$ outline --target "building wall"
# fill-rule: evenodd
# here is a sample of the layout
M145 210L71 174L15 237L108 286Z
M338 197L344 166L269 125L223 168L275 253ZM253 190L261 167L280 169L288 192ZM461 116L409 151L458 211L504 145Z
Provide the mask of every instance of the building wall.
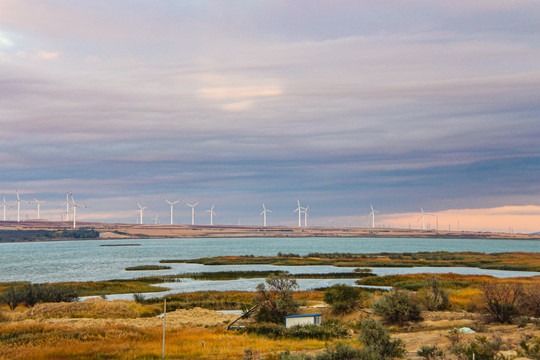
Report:
M315 320L314 321L314 317L300 317L286 318L285 320L285 324L286 328L299 325L311 325L315 324L317 325L321 325L322 320L322 316L317 316Z

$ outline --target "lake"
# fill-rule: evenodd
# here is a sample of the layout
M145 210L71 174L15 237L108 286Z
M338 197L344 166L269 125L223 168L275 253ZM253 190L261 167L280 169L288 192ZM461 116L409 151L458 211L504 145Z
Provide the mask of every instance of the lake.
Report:
M260 255L275 256L278 252L304 255L314 252L340 252L363 253L435 251L467 251L492 253L499 252L540 252L540 241L522 240L491 240L392 238L287 238L185 238L183 239L141 239L68 241L13 243L0 243L0 281L30 281L35 283L69 281L94 281L116 279L126 279L144 276L172 274L207 271L285 269L295 273L332 272L349 272L351 268L339 268L328 266L305 267L245 266L207 266L196 264L169 264L173 269L164 271L124 271L129 266L156 264L162 259L187 259L225 255ZM500 277L539 275L540 273L490 270L466 268L373 268L374 272L380 275L393 273L424 272L458 272L476 274L487 274ZM140 246L131 246L103 247L111 244L140 244Z

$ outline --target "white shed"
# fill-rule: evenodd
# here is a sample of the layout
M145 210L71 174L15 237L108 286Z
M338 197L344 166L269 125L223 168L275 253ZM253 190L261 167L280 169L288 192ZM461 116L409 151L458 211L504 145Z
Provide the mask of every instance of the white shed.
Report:
M302 325L315 325L320 326L322 323L322 314L309 314L307 315L295 315L285 316L285 327L288 328L295 326Z

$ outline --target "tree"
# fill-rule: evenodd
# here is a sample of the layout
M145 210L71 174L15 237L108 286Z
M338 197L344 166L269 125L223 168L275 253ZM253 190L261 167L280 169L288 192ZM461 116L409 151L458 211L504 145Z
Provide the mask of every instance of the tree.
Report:
M287 275L281 274L273 274L265 279L265 283L258 284L256 289L258 294L255 300L260 308L256 319L261 322L266 322L283 323L283 317L295 313L298 309L298 304L293 298L294 291L298 289L298 285L295 279Z
M367 298L364 291L357 287L349 286L345 284L338 284L328 288L324 292L324 301L331 306L334 313L341 314L349 313L355 310L359 306L361 302Z
M373 304L374 313L378 315L383 316L386 321L392 324L398 324L401 326L408 321L417 321L421 320L420 309L418 305L411 300L408 292L399 290L393 290Z

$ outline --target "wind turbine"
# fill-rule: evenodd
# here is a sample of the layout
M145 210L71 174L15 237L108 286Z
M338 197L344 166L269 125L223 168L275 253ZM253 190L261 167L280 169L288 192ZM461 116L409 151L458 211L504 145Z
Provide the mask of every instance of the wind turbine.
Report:
M372 218L372 228L375 228L375 214L379 213L380 214L381 212L374 209L372 203L370 203L371 212L370 213L368 216L368 217L371 216Z
M71 195L71 204L73 211L73 227L75 230L76 226L76 211L77 207L81 207L88 208L88 207L82 204L80 204L76 203L72 194Z
M303 208L304 212L304 226L307 227L307 224L308 212L310 212L309 207L311 206L309 205L305 208Z
M64 205L65 203L66 207L66 222L70 221L69 220L69 213L70 199L69 201L70 190L66 191L66 201L61 204L60 207Z
M37 219L40 220L40 204L45 201L36 199L35 197L31 197L34 199L34 203L37 204Z
M297 212L298 212L298 226L301 227L301 216L302 212L304 209L300 204L299 197L297 197L297 207L293 212L293 214Z
M20 222L20 203L23 201L20 198L18 190L16 188L17 204L17 222Z
M137 201L138 208L139 206L140 216L140 224L143 224L143 213L144 209L148 209L147 208L146 206L141 206Z
M5 223L6 219L6 207L8 206L12 207L6 202L5 197L5 193L3 193L3 201L1 205L3 208L3 220Z
M266 227L267 225L267 220L266 216L267 212L273 213L273 211L266 209L264 202L262 202L263 211L261 212L259 216L263 216L263 226Z
M159 215L157 213L155 216L155 223L156 225L159 224L159 220L158 219Z
M216 215L214 211L213 211L215 204L216 203L214 203L211 208L212 209L208 210L204 211L210 213L210 224L212 227L213 223L213 216L215 216Z
M163 197L163 200L169 204L170 206L170 214L171 212L170 221L171 225L173 225L173 206L181 201L182 200L178 200L173 202L168 201L167 199Z
M199 204L199 202L198 200L195 204L191 204L184 202L184 204L192 208L192 225L196 224L195 223L195 212L194 208Z
M422 230L425 230L425 215L424 211L422 207L420 207L421 212L422 224Z

